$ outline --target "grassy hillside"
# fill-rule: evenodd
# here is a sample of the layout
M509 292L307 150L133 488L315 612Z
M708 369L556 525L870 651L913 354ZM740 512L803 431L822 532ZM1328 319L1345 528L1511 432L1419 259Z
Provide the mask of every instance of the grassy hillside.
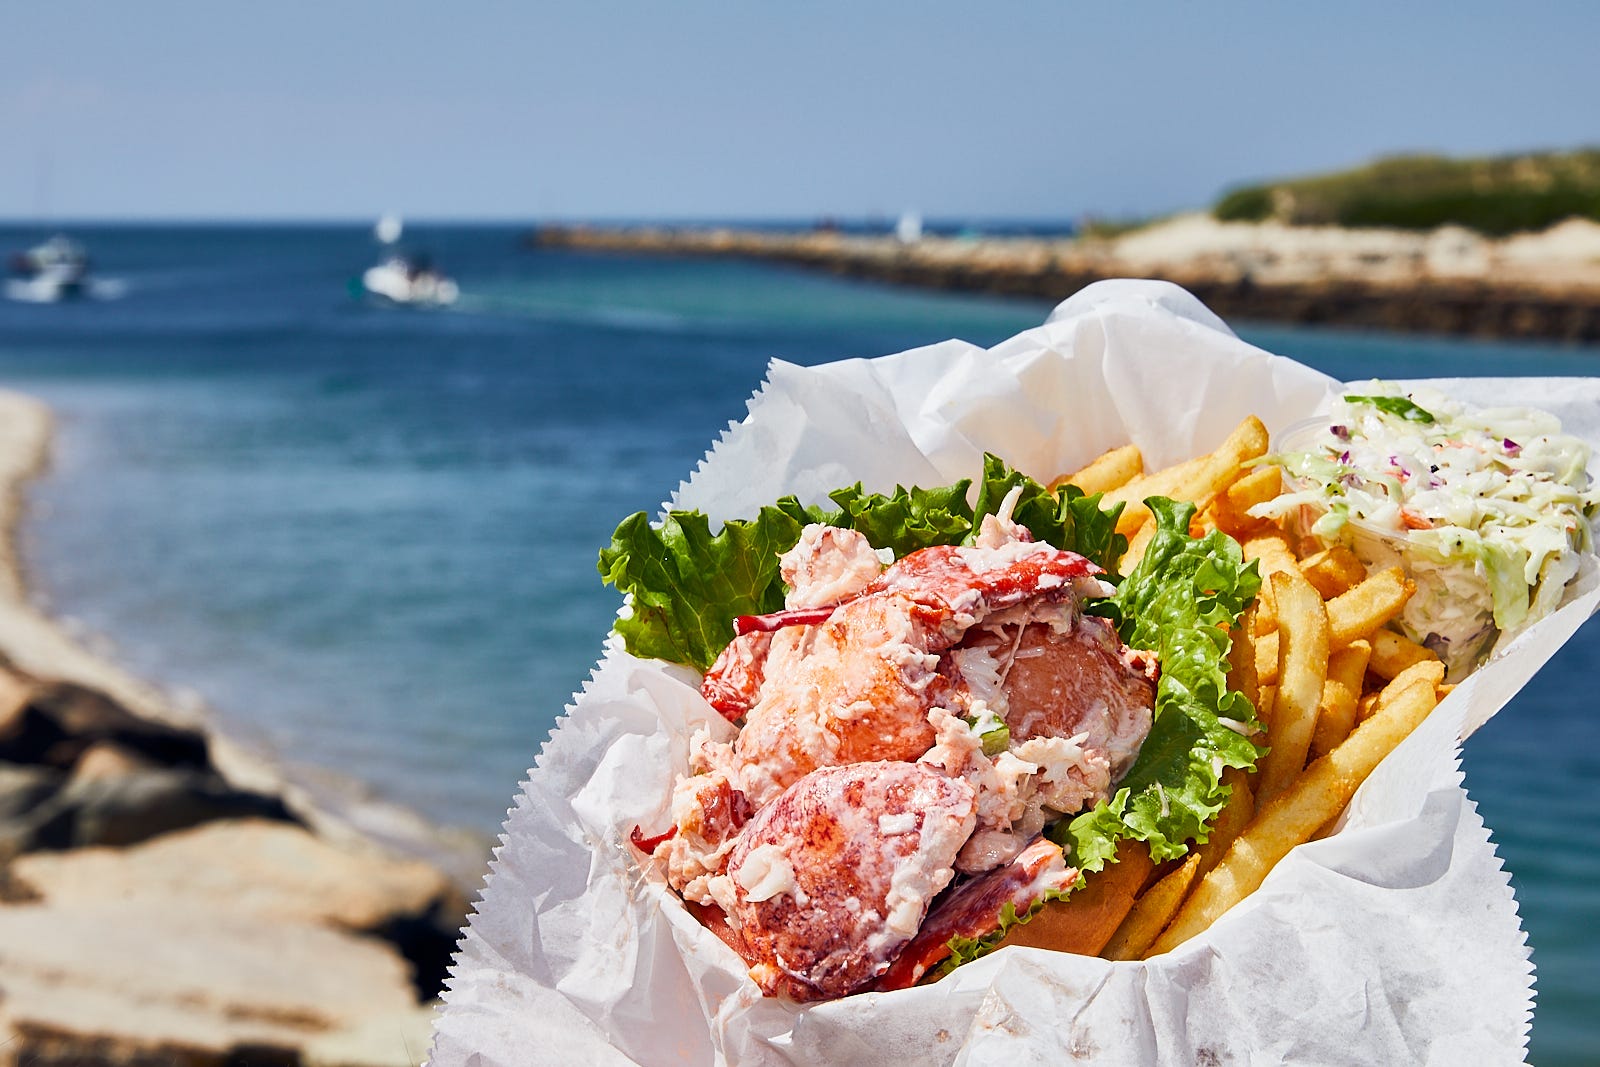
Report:
M1291 223L1426 229L1453 223L1493 236L1543 228L1577 215L1600 221L1600 148L1573 151L1532 153L1489 158L1462 159L1425 155L1395 156L1347 171L1235 188L1222 196L1212 210L1223 221L1264 221L1270 219Z

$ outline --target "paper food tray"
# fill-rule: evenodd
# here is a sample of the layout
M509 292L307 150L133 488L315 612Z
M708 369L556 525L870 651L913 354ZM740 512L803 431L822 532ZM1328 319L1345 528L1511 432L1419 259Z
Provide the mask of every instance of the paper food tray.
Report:
M696 922L627 844L631 827L660 825L693 727L716 717L699 695L694 671L628 656L613 639L584 690L575 695L516 799L448 983L430 1061L440 1067L513 1067L541 1063L736 1064L798 1063L1015 1064L1081 1059L1101 1064L1289 1063L1511 1063L1524 1061L1532 1008L1532 966L1507 876L1461 779L1458 741L1498 711L1600 604L1600 581L1588 565L1561 607L1458 687L1357 792L1338 834L1294 849L1251 896L1179 950L1142 962L1117 962L1032 949L1004 948L928 986L807 1006L761 997L736 955ZM743 422L731 426L671 502L722 519L746 516L786 492L819 503L830 489L860 481L870 490L946 483L978 473L985 450L1043 481L1131 439L1155 468L1210 448L1247 414L1257 414L1275 431L1326 408L1339 382L1242 342L1188 293L1163 282L1101 282L1061 304L1047 323L988 350L953 341L886 357L805 368L774 361ZM1447 380L1429 383L1475 404L1529 403L1556 412L1571 433L1600 442L1600 380Z

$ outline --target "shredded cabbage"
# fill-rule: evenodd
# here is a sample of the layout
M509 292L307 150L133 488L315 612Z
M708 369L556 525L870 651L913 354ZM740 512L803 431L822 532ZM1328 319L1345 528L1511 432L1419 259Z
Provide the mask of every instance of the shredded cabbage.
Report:
M1338 399L1325 423L1267 459L1284 468L1290 491L1250 510L1252 515L1298 523L1323 543L1348 543L1371 565L1402 562L1419 588L1399 621L1409 636L1434 648L1453 670L1471 666L1496 634L1517 632L1555 608L1582 555L1593 550L1592 520L1600 504L1600 495L1588 476L1589 448L1582 440L1562 433L1559 421L1548 413L1522 407L1475 410L1430 389L1407 394L1395 384L1375 381Z

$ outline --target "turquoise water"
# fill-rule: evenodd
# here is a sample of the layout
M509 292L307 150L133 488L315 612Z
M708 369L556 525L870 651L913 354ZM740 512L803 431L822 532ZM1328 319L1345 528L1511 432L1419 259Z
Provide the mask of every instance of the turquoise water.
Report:
M127 282L122 300L46 307L0 303L0 384L45 397L62 420L54 469L35 489L23 550L42 598L138 671L201 696L233 731L287 760L345 772L441 821L493 831L553 719L590 670L617 603L595 574L595 553L622 515L657 508L729 420L739 418L770 357L805 363L890 352L954 336L987 345L1043 320L1048 305L884 288L764 265L522 251L511 228L426 229L417 237L462 284L458 310L434 314L365 307L346 296L346 285L377 253L363 228L108 228L80 230L104 274ZM1540 971L1535 1063L1588 1063L1600 1004L1600 754L1588 676L1600 650L1600 629L1591 623L1466 749L1467 780L1513 871ZM1600 351L1242 325L1245 338L1343 377L1600 373ZM33 234L0 230L0 249L18 248Z

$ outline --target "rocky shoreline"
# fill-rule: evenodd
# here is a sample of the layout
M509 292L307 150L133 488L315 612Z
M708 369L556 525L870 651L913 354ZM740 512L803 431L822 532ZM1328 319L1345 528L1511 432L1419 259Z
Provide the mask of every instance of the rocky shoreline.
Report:
M1218 222L1192 214L1111 239L925 237L913 242L827 231L781 232L727 228L550 226L529 234L529 246L666 255L739 256L786 262L843 275L901 284L1060 301L1091 282L1117 277L1164 278L1186 287L1223 318L1356 327L1480 337L1600 342L1600 224L1574 219L1542 233L1492 241L1459 228L1414 232Z
M467 909L467 886L476 884L487 856L487 842L439 833L405 810L378 803L332 806L166 699L159 691L89 653L29 604L13 550L22 487L46 462L51 431L49 411L29 398L0 392L0 779L0 1067L48 1064L299 1065L329 1067L391 1067L418 1063L426 1053L434 1004Z

